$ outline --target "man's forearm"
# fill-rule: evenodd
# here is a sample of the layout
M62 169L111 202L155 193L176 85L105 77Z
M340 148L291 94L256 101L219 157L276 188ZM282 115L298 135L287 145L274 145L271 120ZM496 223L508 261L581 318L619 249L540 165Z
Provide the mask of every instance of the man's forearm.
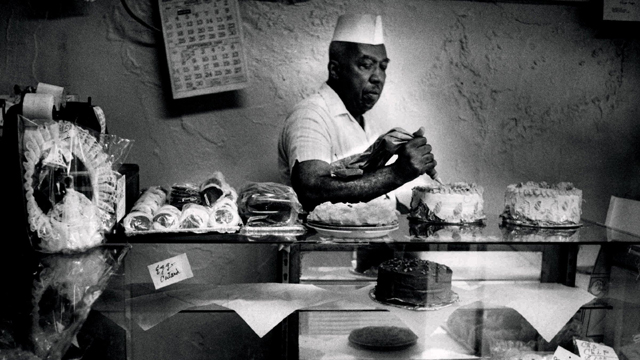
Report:
M366 173L362 176L354 179L343 179L331 177L330 172L323 168L321 172L316 167L315 171L309 171L309 166L302 168L294 168L292 179L292 185L305 209L310 210L319 204L327 201L334 202L348 202L352 203L368 201L385 194L401 186L405 181L400 180L391 166L384 167L379 169L374 172Z

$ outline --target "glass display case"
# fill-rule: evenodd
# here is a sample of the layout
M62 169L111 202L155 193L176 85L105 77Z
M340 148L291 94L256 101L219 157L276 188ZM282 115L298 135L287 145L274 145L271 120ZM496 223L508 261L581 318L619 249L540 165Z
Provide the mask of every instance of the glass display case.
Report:
M401 215L398 227L358 231L308 228L306 232L144 234L132 236L116 233L107 244L78 258L71 256L37 256L33 266L24 266L25 273L10 280L15 287L49 300L39 303L40 312L27 311L23 297L13 297L16 308L5 308L1 349L5 355L20 336L40 345L32 330L45 328L57 341L40 349L61 355L67 348L65 358L139 360L176 358L205 359L216 358L293 359L463 359L471 358L524 359L550 358L560 346L576 354L575 341L587 341L613 348L620 359L638 359L640 338L640 237L585 220L576 228L529 228L503 225L498 217L488 217L483 223L463 226L441 226L412 221ZM452 300L429 308L387 303L375 297L377 264L391 258L420 259L447 265L452 271ZM164 288L154 287L148 265L186 253L194 276ZM103 266L102 277L80 276L92 266ZM16 314L39 320L25 327ZM83 291L76 295L68 283Z
M241 353L252 358L326 359L377 359L550 358L559 346L577 354L574 340L594 342L612 347L620 358L637 359L640 333L640 291L639 283L640 237L585 220L578 227L536 228L501 224L499 216L489 217L483 223L463 226L434 225L413 221L401 216L397 227L365 233L309 228L305 234L270 233L252 234L155 234L113 237L110 242L125 242L133 246L125 262L127 297L124 310L128 321L127 359L162 359L186 353L193 359L208 358L213 351L221 358L235 358ZM395 257L429 260L449 266L453 270L452 289L457 297L449 303L433 308L413 308L380 302L375 297L377 263ZM185 252L199 275L164 289L153 289L146 267L154 261Z
M579 227L559 228L536 228L503 224L498 216L490 217L483 224L462 226L429 224L401 219L399 229L382 238L368 239L327 238L321 234L310 235L294 248L300 253L291 253L291 281L316 285L339 291L374 288L377 280L376 265L382 261L396 257L425 259L448 265L453 271L453 289L460 292L460 300L446 308L430 309L397 308L376 302L375 296L369 293L373 306L348 307L340 303L298 311L298 336L290 339L299 352L292 357L303 359L348 359L367 358L402 359L521 358L551 357L559 345L577 354L573 339L602 343L614 348L621 357L637 358L640 310L638 272L638 237L585 220ZM396 328L409 328L418 338L405 347L402 340L388 344L383 342L363 343L353 337L365 330L372 332L373 340L377 331L394 332ZM568 289L577 291L559 296Z

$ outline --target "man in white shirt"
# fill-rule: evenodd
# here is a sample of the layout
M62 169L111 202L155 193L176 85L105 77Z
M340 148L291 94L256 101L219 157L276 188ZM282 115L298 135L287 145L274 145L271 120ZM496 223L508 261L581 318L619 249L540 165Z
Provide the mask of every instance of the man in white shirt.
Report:
M329 50L329 78L317 93L299 102L286 120L278 144L279 167L285 181L293 187L305 209L310 210L322 202L365 202L388 193L423 174L433 172L436 164L431 149L424 136L416 136L399 148L395 162L371 172L365 172L361 177L345 179L331 177L330 164L335 161L362 152L382 134L392 128L392 124L374 123L364 119L364 114L376 104L382 92L386 78L386 70L389 63L382 35L381 17L370 15L344 15L339 18Z

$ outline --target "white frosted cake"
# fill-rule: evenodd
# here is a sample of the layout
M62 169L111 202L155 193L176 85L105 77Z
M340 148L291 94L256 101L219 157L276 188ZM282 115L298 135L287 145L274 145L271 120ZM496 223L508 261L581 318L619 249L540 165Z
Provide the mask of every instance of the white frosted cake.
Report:
M473 183L456 182L444 185L440 184L425 186L420 186L412 188L412 197L410 205L410 217L428 222L457 224L464 223L473 223L485 219L483 193L483 188Z
M398 220L398 213L396 209L395 201L380 197L368 202L352 203L334 203L326 202L319 205L308 215L307 220L313 222L332 225L351 226L377 226L395 224Z
M500 217L510 222L533 226L544 226L575 225L580 224L582 199L582 190L575 188L572 183L562 182L555 184L548 184L544 182L525 182L527 183L512 184L508 185L505 193L504 210Z

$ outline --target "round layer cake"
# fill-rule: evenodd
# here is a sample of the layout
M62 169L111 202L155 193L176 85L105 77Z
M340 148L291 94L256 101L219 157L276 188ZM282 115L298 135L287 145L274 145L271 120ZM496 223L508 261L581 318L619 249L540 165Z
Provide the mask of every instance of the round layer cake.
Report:
M395 201L380 197L368 202L352 203L336 203L326 202L319 205L308 215L307 221L316 222L325 224L345 226L372 226L389 225L398 222L398 216Z
M443 185L439 184L424 186L420 186L412 188L412 197L410 205L410 217L424 221L440 223L473 223L485 219L483 193L483 188L472 183L457 182Z
M505 193L504 210L501 217L515 223L533 226L544 226L575 225L580 224L582 199L582 190L575 188L571 182L562 182L555 184L548 184L544 182L525 182L527 183L512 184L508 185Z
M405 259L395 258L382 262L379 267L375 295L376 300L383 302L396 303L425 307L446 303L451 300L451 289L452 271L448 266L427 260L417 259Z

